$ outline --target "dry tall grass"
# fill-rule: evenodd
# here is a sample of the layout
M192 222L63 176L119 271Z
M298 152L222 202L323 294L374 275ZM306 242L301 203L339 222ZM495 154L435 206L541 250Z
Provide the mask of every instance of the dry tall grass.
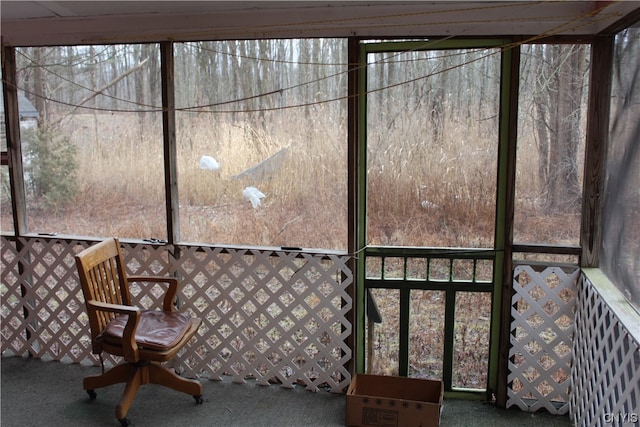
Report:
M347 161L346 130L344 121L319 107L309 115L297 110L267 113L262 121L205 114L178 113L177 158L181 237L183 241L345 249L347 225ZM494 233L496 166L496 136L493 124L476 120L465 122L449 113L446 135L439 141L432 141L428 115L418 112L411 116L394 122L394 126L373 120L368 135L368 207L367 230L369 244L436 246L492 247ZM163 153L160 114L151 114L141 117L131 114L74 115L64 121L63 131L79 149L79 191L76 199L55 213L37 211L37 202L29 205L29 231L102 236L116 235L135 238L166 238ZM579 221L576 215L547 215L536 205L541 191L535 181L535 145L524 140L519 153L517 235L534 241L575 243ZM283 162L266 179L231 178L283 149L285 154ZM266 196L258 210L242 197L242 189L250 185L258 187ZM201 155L212 155L222 164L221 170L215 172L200 170L198 165ZM3 214L3 228L7 229L7 216Z
M180 202L183 212L181 219L181 230L185 240L277 246L292 246L338 248L346 248L346 152L344 129L332 127L320 120L327 120L317 116L312 120L301 117L292 117L292 113L281 113L271 118L264 127L245 121L230 121L210 122L208 116L197 118L185 117L178 136L181 141L178 159ZM268 165L263 177L235 177L282 150L280 160ZM242 190L248 186L255 186L266 195L259 208L253 209L250 203L242 198ZM211 155L221 163L221 168L215 172L199 170L197 166L201 155Z
M216 243L342 248L346 247L346 153L344 128L329 126L320 115L311 120L293 120L290 114L275 117L268 126L258 127L250 122L214 121L210 115L198 116L185 114L178 116L177 159L181 238L185 241ZM131 115L86 115L75 117L67 122L67 132L79 149L79 166L80 190L77 197L58 218L45 217L43 223L61 233L166 238L164 206L164 168L160 116L145 117L144 122ZM282 163L263 179L256 180L245 177L233 179L237 175L281 150L285 153ZM249 185L258 187L267 196L256 210L242 196L242 190ZM199 160L202 155L214 156L222 165L216 172L199 169ZM41 216L33 212L34 221ZM300 132L300 128L306 126L308 131Z

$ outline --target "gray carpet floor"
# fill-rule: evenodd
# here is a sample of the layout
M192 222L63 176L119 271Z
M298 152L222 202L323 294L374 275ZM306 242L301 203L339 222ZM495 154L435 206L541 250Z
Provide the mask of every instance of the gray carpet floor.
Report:
M345 406L345 395L323 392L313 393L302 388L287 389L277 386L260 386L250 383L240 384L224 381L204 381L204 404L196 405L192 397L154 385L146 385L141 388L128 414L132 427L161 426L210 427L219 426L344 426ZM98 398L90 401L82 386L82 377L99 373L99 368L14 357L2 357L1 362L1 404L0 423L2 427L53 426L77 427L96 426L120 426L114 415L116 405L124 386L118 385L97 390ZM571 425L568 417L551 415L546 413L530 414L515 410L500 410L489 404L476 401L444 400L440 426L480 427L523 426L566 427Z

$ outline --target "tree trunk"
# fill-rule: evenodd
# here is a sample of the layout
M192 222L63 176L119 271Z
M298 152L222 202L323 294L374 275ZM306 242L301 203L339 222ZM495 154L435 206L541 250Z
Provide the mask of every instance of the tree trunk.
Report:
M42 69L40 65L42 63L41 52L42 48L33 48L33 61L36 65L33 72L33 85L35 96L34 102L36 110L39 112L39 127L46 127L48 122L48 109L45 101L46 95L44 92L44 82L42 74Z
M558 64L552 101L551 105L557 106L557 111L554 121L555 125L552 131L553 136L549 144L549 150L547 207L553 213L573 213L578 208L580 200L580 191L578 179L578 165L577 152L580 139L580 108L582 95L585 49L579 46L563 45L554 47L554 63Z
M541 192L544 196L542 207L548 214L573 213L579 208L581 191L578 176L578 150L581 138L580 123L585 70L586 47L576 45L541 45L533 48L535 65L533 65L536 75L536 87L533 100L539 162L538 169L538 176Z

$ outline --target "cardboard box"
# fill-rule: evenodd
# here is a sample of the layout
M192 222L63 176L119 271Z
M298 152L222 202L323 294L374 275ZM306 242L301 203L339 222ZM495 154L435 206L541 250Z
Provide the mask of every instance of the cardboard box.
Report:
M439 426L444 390L443 382L430 380L391 376L384 376L364 374L358 374L353 377L346 396L346 414L345 425L350 426L387 427L435 427Z

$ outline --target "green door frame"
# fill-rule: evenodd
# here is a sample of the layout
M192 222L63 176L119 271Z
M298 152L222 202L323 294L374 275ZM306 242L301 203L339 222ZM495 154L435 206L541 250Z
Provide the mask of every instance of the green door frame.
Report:
M357 93L355 97L357 106L357 139L355 148L357 169L354 173L356 195L355 217L357 224L355 228L355 253L362 254L356 258L355 273L356 280L355 299L355 372L360 373L365 372L365 353L366 292L365 285L367 253L379 253L379 248L367 248L366 222L367 178L367 59L368 53L394 52L410 50L433 50L479 48L502 48L501 63L499 128L496 200L493 279L488 378L486 397L490 399L498 387L499 372L507 368L499 366L500 358L499 350L500 336L504 320L501 315L503 296L509 298L503 291L509 288L510 272L513 200L513 177L515 153L515 122L517 114L517 93L519 48L509 39L463 40L448 39L443 40L408 41L369 43L355 42L349 45L358 51L350 53L351 58L358 58ZM485 393L472 392L449 389L445 394L449 397L483 398ZM445 340L445 357L451 357L453 345L451 333ZM401 328L408 328L408 319L401 320ZM408 302L408 291L404 291L401 301ZM408 358L408 348L401 355ZM444 362L443 366L452 366ZM509 255L504 251L509 248Z

